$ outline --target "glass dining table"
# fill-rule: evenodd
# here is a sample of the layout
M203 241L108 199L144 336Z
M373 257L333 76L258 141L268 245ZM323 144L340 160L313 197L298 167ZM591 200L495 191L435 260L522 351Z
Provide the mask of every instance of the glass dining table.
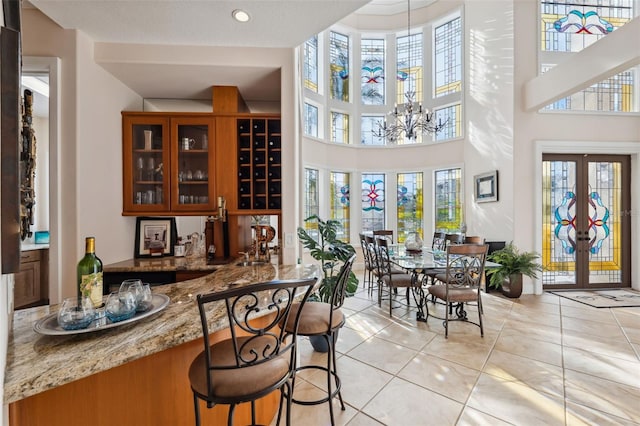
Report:
M415 320L425 322L427 321L425 313L426 305L425 288L429 274L440 272L445 273L447 260L446 257L446 251L434 250L430 247L425 247L420 251L407 251L404 247L392 246L390 252L390 259L392 263L412 274L414 282L420 282L420 285L416 285L413 289L418 311ZM495 268L501 265L493 262L485 261L485 269Z

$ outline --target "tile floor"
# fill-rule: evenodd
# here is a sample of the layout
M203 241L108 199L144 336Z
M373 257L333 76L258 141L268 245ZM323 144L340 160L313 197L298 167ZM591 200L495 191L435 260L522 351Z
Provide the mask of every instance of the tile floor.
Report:
M494 292L483 294L485 333L484 339L476 326L460 322L451 323L448 341L444 337L442 321L430 317L428 323L416 322L414 308L401 307L394 309L393 318L389 318L387 301L378 307L375 298L361 288L355 296L347 299L343 309L348 319L340 332L337 345L339 374L343 383L342 393L346 406L345 412L334 399L337 425L399 425L640 425L640 308L597 309L550 294L526 295L512 301ZM316 406L293 405L292 425L330 425L327 403ZM318 372L299 374L295 392L297 397L311 399L324 387L325 376ZM302 339L300 352L301 362L324 363L323 355L313 351L307 339ZM441 313L442 306L429 303L430 308ZM477 318L477 310L469 308L469 318Z

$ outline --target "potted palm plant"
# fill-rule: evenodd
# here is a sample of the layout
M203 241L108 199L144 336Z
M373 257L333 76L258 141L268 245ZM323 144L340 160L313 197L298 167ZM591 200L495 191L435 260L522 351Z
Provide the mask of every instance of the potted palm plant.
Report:
M305 228L299 227L297 231L298 236L304 247L309 249L310 255L322 264L323 278L317 291L310 300L314 300L326 303L330 303L342 264L350 258L355 252L355 248L351 245L340 240L337 235L341 225L340 221L332 220L323 220L316 215L306 218L304 222L317 221L317 235L315 239ZM358 288L358 279L352 270L347 281L346 296L352 296ZM328 350L325 339L320 336L312 336L320 339L310 339L315 351L324 352Z
M523 276L527 276L531 278L536 278L538 272L542 270L540 263L536 260L541 256L535 252L522 252L518 250L512 242L503 248L488 255L487 259L500 265L499 267L487 269L486 274L490 279L489 286L495 288L501 288L502 293L506 296L512 298L518 298L522 293L522 280Z

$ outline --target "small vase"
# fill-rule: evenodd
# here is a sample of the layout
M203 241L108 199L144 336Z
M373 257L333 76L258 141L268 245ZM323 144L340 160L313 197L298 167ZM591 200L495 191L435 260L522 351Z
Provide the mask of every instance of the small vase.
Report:
M405 247L407 251L418 251L422 250L423 242L423 241L420 236L417 232L409 232L405 240Z

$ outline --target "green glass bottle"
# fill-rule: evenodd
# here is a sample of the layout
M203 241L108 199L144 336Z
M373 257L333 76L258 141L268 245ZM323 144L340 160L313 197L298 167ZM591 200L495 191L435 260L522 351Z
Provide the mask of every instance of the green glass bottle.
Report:
M85 255L78 263L77 268L78 296L80 295L89 297L96 308L102 306L103 292L103 266L102 262L95 254L95 237L87 237Z

